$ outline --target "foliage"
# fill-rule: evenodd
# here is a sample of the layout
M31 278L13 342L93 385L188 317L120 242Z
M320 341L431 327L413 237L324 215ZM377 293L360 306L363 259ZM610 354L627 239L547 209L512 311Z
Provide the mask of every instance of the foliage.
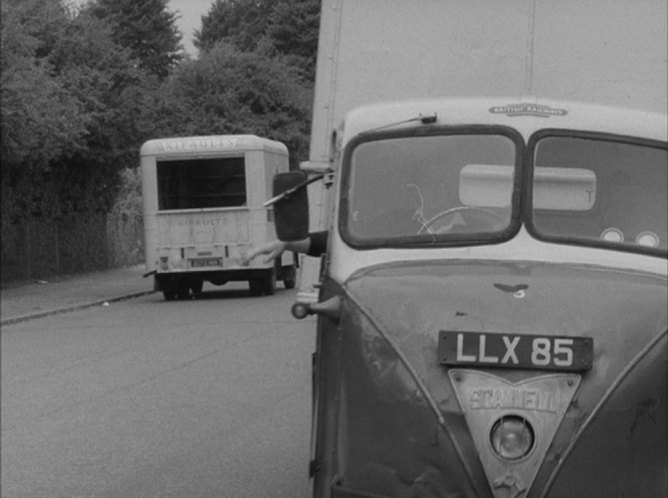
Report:
M11 174L21 165L26 165L33 170L46 167L50 161L62 155L66 155L79 145L86 131L87 120L79 101L65 88L54 74L52 64L43 55L48 54L62 33L62 26L67 23L66 13L57 0L30 0L26 1L10 0L2 4L1 27L2 41L1 59L2 65L1 84L2 154L3 176Z
M74 211L106 211L112 202L119 182L119 170L136 163L137 150L152 130L142 130L143 119L158 87L158 80L139 67L130 50L113 42L113 26L85 10L75 15L56 0L11 0L3 5L2 28L2 170L2 217L16 220L30 216L54 217Z
M306 157L320 0L217 0L203 21L196 43L201 47L199 60L184 59L175 25L176 15L167 10L167 0L93 0L78 10L67 0L3 0L0 5L1 41L0 110L2 141L0 145L2 255L13 254L4 236L23 226L69 226L62 233L76 233L71 220L107 219L116 236L134 240L139 226L138 176L127 173L137 167L139 146L146 140L160 136L203 134L256 134L284 142L289 147L293 164Z
M109 240L108 249L108 257L112 266L122 266L139 263L143 257L143 225L142 210L141 179L140 170L128 168L121 172L121 183L119 192L107 218L107 236Z
M183 118L176 132L187 133L254 133L284 142L290 150L293 165L306 158L317 47L320 9L320 0L216 0L206 16L202 16L202 29L195 33L195 45L200 51L200 61L185 63L175 74L170 91L165 93L172 97L171 109Z
M197 60L184 62L162 88L161 116L165 119L161 126L167 135L255 134L284 142L288 146L295 161L306 154L308 127L310 115L311 89L302 82L300 71L278 59L271 58L256 52L241 52L231 45L220 43Z
M194 44L202 53L212 49L218 42L225 41L242 51L254 51L263 35L269 22L269 17L274 7L280 0L216 0L212 5L207 15L202 17L202 29L195 31Z
M115 43L130 50L132 56L140 61L140 66L148 72L161 78L166 77L169 72L183 57L182 47L180 44L181 36L176 25L177 14L167 10L168 0L95 0L85 9L93 15L110 23L112 27L112 37Z
M116 45L112 39L111 28L106 23L82 12L69 26L67 36L63 37L50 56L63 87L76 97L83 107L88 117L86 146L77 151L77 157L88 162L99 163L127 163L134 154L138 132L134 118L152 84L150 78L137 67L129 50Z
M309 81L314 81L319 29L320 7L320 0L281 0L275 6L271 13L266 32L267 43L278 53L286 56L291 63L301 68Z
M202 17L202 29L195 32L194 45L202 52L210 51L218 42L225 42L244 52L260 51L272 56L283 56L288 63L302 69L309 81L313 82L318 39L320 0L217 0L212 5L207 15Z

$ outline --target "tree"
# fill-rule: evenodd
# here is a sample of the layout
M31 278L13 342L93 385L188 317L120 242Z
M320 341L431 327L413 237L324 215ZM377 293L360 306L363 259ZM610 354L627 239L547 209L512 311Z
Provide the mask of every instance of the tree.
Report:
M123 167L134 165L138 148L145 136L139 125L158 83L138 67L129 50L113 42L111 25L84 11L78 15L71 13L57 0L10 0L2 4L2 139L2 171L3 215L16 219L28 216L48 217L67 211L104 211L110 203L118 183L118 174Z
M164 102L161 113L166 119L164 128L177 134L254 133L284 142L290 150L293 164L307 156L308 136L310 127L312 88L314 78L319 24L320 0L216 0L206 16L202 16L202 29L195 34L195 45L200 49L200 60L183 63L163 92L170 104ZM175 128L169 123L179 123Z
M162 117L161 127L165 135L256 134L283 142L289 147L293 162L306 157L308 130L310 115L311 89L303 83L299 70L281 61L256 52L242 52L230 44L219 43L211 50L201 55L198 60L183 62L165 84L160 92L163 98L159 113Z
M278 53L288 57L289 62L304 70L308 80L314 81L319 29L320 8L321 0L280 0L275 6L270 16L266 34L269 43Z
M136 157L141 143L150 135L150 129L143 129L143 118L158 86L157 76L150 75L138 65L131 50L114 42L114 26L84 8L72 21L49 57L63 87L78 99L87 117L86 137L83 145L67 157L61 157L52 164L60 172L51 179L55 189L59 188L63 210L94 210L103 212L110 206L119 183L119 173L125 168L136 165Z
M219 42L224 41L231 44L239 50L244 51L254 51L263 37L268 26L271 13L279 0L217 0L212 5L207 15L202 17L202 29L195 31L194 44L202 53L212 49Z
M195 32L194 44L202 53L210 50L218 43L223 41L233 45L239 50L248 52L257 51L273 57L283 57L286 63L301 68L307 81L314 82L319 26L320 0L216 0L206 16L202 16L202 29Z
M142 68L162 79L167 76L169 72L183 57L182 47L180 43L181 35L176 26L177 15L167 10L168 0L95 0L87 7L94 16L109 21L112 26L113 40L120 45L129 49L134 57L138 59Z
M1 30L2 37L1 50L2 73L1 78L2 91L0 95L1 102L2 138L1 151L3 176L9 175L24 164L34 170L45 168L51 160L71 150L79 144L85 132L86 119L79 101L64 88L53 74L53 67L44 55L49 53L67 20L66 13L58 0L32 0L26 1L10 0L2 3Z

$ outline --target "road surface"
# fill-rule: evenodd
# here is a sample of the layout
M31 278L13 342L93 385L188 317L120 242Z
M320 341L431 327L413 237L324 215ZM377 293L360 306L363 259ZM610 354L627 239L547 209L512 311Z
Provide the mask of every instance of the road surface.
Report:
M309 497L308 465L310 438L311 356L315 342L315 319L294 320L289 311L296 292L279 289L275 296L250 298L247 285L231 283L223 287L205 287L205 296L200 300L167 302L158 294L2 327L2 448L1 483L2 497L253 497Z

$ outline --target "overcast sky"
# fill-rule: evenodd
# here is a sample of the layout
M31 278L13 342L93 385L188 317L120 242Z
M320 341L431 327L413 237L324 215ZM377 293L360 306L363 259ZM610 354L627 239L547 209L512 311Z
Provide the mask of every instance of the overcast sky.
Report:
M215 0L169 0L169 9L173 12L179 12L181 18L177 20L177 25L183 36L182 41L186 52L194 56L197 52L192 43L193 34L195 29L201 29L201 17L207 14L211 6Z

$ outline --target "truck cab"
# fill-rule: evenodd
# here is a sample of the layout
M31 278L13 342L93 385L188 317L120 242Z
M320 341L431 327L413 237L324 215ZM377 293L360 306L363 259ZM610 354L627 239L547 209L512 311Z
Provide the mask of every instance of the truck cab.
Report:
M465 496L469 497L610 496L664 496L666 492L666 425L668 186L666 115L564 101L493 99L434 99L363 106L348 113L338 129L332 155L328 251L321 261L316 298L298 303L295 316L318 315L317 346L314 355L314 443L311 467L315 497Z
M465 2L434 0L322 0L309 158L303 174L327 180L308 184L308 209L298 195L275 205L278 220L309 220L309 232L328 231L328 249L322 259L304 257L294 316L317 315L317 337L313 363L313 443L310 467L315 497L482 497L495 498L667 496L667 246L667 3L661 0L569 2L522 0ZM307 232L276 227L297 239Z

